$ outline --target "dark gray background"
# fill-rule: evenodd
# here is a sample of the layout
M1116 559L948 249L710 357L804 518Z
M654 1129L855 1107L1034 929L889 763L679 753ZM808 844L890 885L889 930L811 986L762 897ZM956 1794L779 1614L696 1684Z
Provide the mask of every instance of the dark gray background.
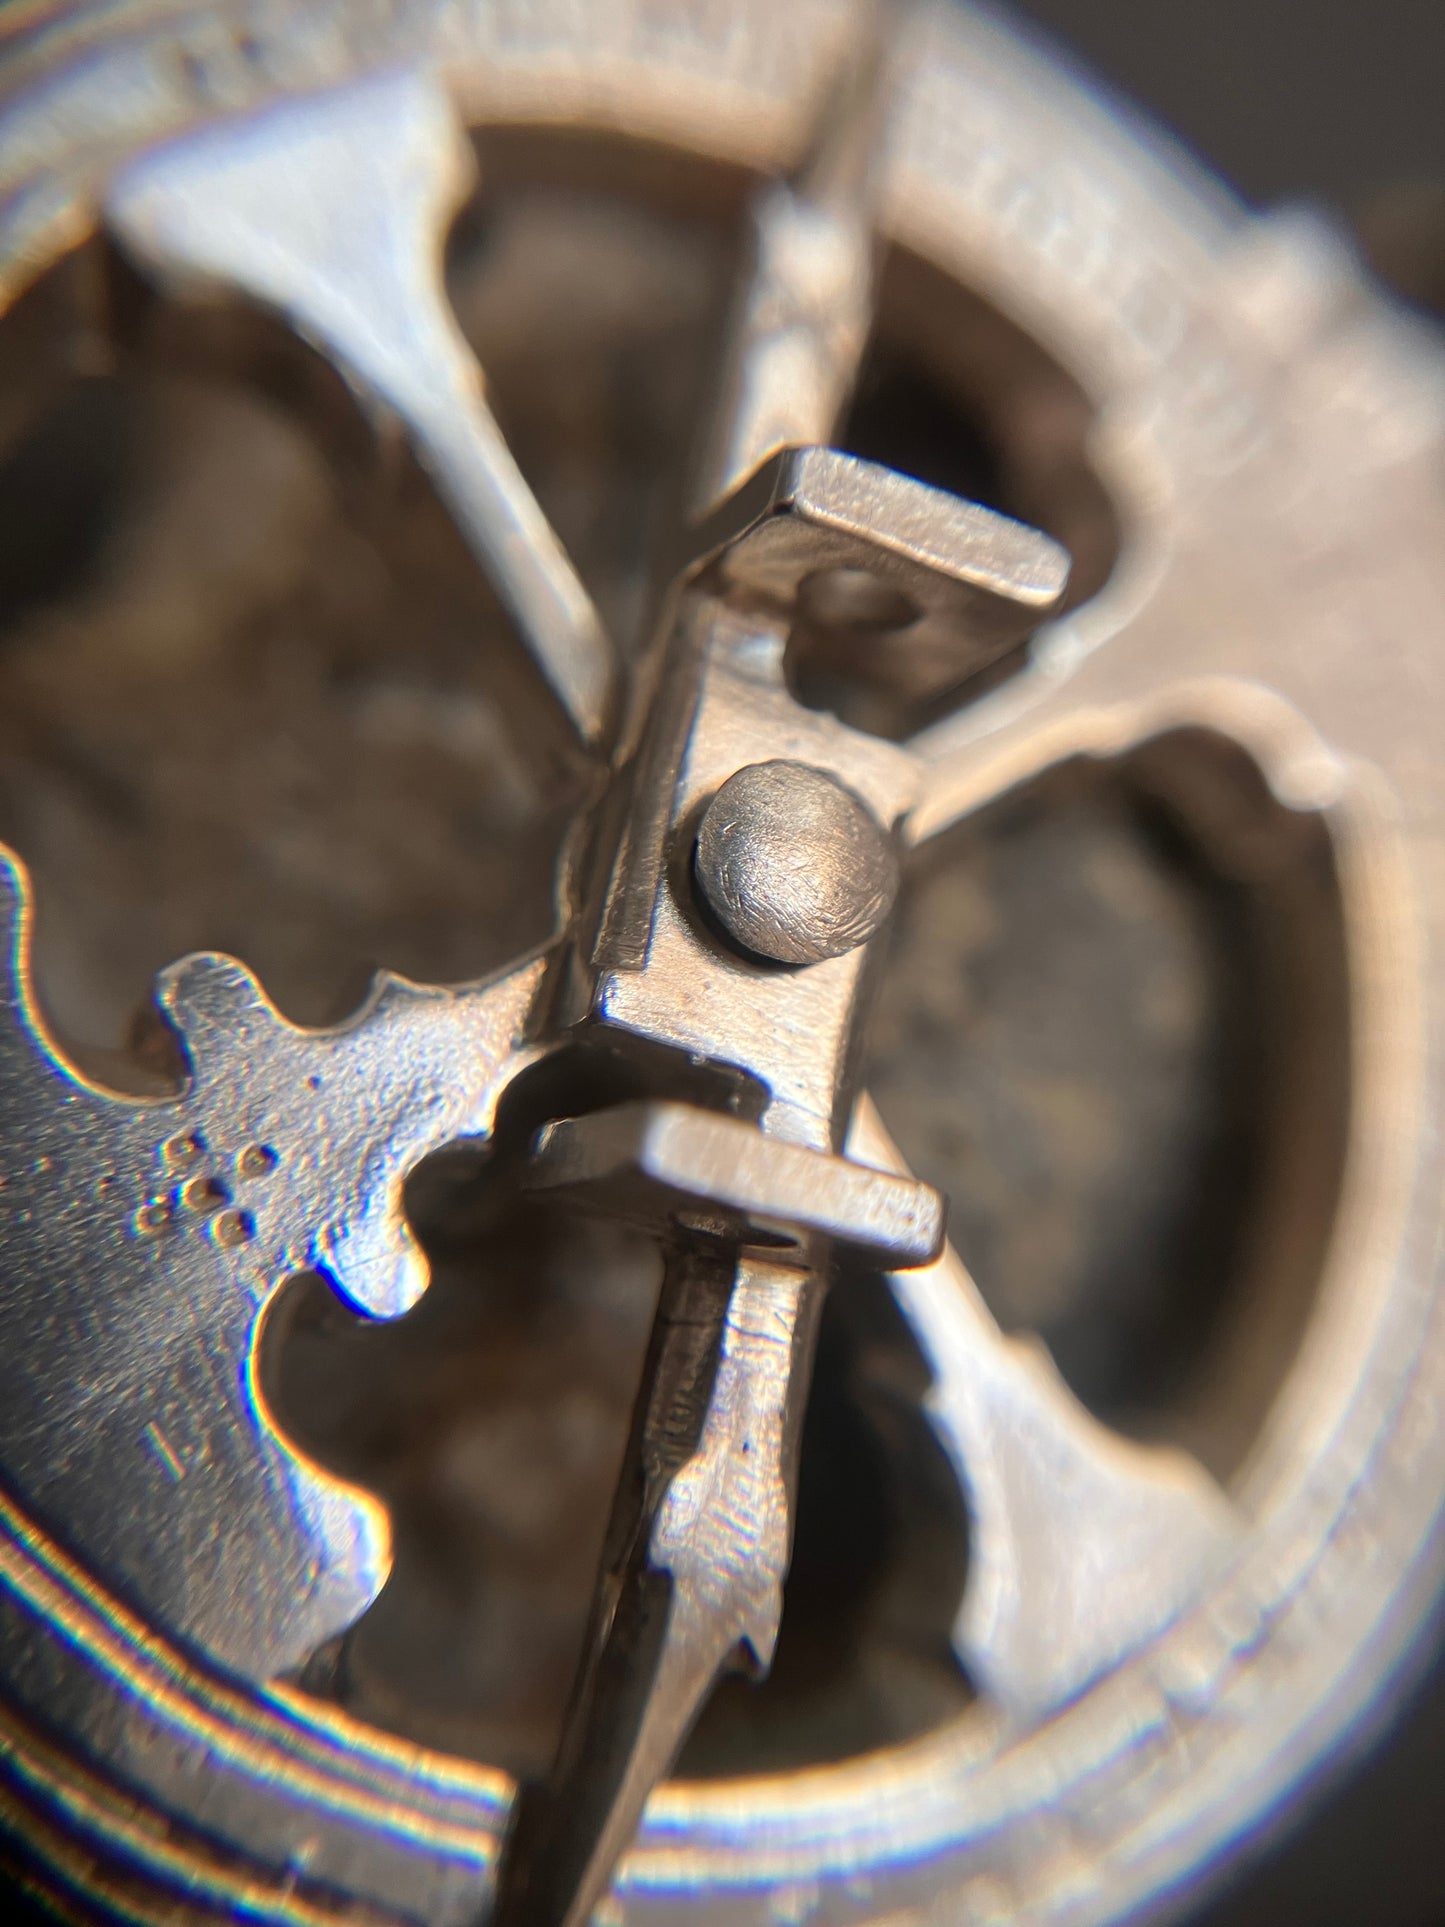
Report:
M1402 180L1430 177L1445 181L1445 7L1440 0L1211 0L1191 5L1179 0L1030 0L1014 11L1037 23L1122 94L1142 104L1256 202L1308 194L1351 206Z

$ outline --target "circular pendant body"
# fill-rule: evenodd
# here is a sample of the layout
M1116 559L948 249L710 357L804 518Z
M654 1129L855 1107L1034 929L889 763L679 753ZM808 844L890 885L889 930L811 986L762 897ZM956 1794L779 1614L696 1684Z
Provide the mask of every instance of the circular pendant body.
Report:
M1196 1506L1182 1549L1122 1499L1136 1451L1077 1414L1034 1356L1000 1339L956 1265L899 1273L899 1302L938 1381L933 1410L969 1510L971 1566L954 1636L979 1698L912 1741L805 1770L661 1786L607 1906L627 1923L1108 1922L1165 1917L1340 1751L1399 1679L1445 1579L1445 1300L1440 1292L1444 1077L1445 368L1436 343L1367 288L1343 246L1309 222L1254 218L984 12L943 5L912 16L877 198L899 324L934 368L976 386L977 303L1064 374L1092 422L1090 458L1118 521L1118 555L999 682L912 739L925 775L900 836L914 848L1065 760L1142 757L1220 866L1241 875L1294 832L1315 846L1323 1004L1342 1021L1316 1108L1341 1120L1333 1151L1308 1147L1309 1093L1278 1121L1299 1155L1279 1168L1321 1231L1287 1368L1250 1390L1250 1360L1280 1358L1273 1296L1240 1320L1230 1363L1262 1414L1229 1477L1208 1481L1182 1452L1149 1489ZM0 1815L45 1891L79 1914L145 1919L470 1923L485 1917L514 1789L505 1772L394 1738L293 1683L378 1590L387 1560L380 1510L273 1437L251 1359L264 1306L285 1275L312 1267L359 1280L352 1302L387 1317L406 1309L424 1281L378 1206L385 1186L348 1137L350 1110L296 1114L294 1149L266 1131L273 1072L352 1094L371 1074L338 1030L319 1070L237 967L188 959L164 989L194 1065L188 1096L135 1105L123 1154L139 1177L115 1225L126 1292L80 1343L57 1279L102 1270L98 1211L71 1192L35 1230L48 1163L101 1144L111 1101L75 1072L63 1108L30 1143L58 1059L25 984L28 911L18 869L3 868L12 1037L0 1048L0 1351L9 1357L0 1438ZM130 3L8 21L0 115L0 291L12 302L108 219L126 232L136 162L239 125L263 145L278 111L419 74L472 126L557 146L603 139L649 193L728 195L796 168L819 94L855 23L843 0L658 0L196 7ZM528 978L505 1009L391 982L375 1006L399 1048L387 1185L438 1144L467 1137L498 1092L432 1098L536 992ZM148 1346L148 1266L184 1270L199 1339L180 1331L127 1425L149 1485L95 1418L112 1479L66 1500L92 1411L111 1424L106 1349ZM855 795L821 776L879 869L845 938L771 948L740 926L738 946L788 967L850 952L892 902L893 850ZM355 1183L343 1234L268 1258L271 1197L326 1199ZM230 1531L264 1478L278 1564L240 1570ZM1184 741L1237 763L1235 786L1194 783ZM186 1441L176 1428L210 1396L217 1430ZM853 1127L864 1163L888 1161L865 1117ZM906 648L878 621L858 648ZM1056 1558L1078 1518L1093 1536Z

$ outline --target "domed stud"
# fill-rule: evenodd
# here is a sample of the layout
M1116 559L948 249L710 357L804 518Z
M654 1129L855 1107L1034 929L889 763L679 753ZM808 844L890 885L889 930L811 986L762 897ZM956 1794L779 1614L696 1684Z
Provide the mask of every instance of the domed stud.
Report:
M899 884L899 861L895 845L862 801L835 777L805 764L780 760L746 766L723 783L706 807L696 839L695 877L704 901L724 933L742 952L784 965L805 965L844 955L871 938L891 910Z

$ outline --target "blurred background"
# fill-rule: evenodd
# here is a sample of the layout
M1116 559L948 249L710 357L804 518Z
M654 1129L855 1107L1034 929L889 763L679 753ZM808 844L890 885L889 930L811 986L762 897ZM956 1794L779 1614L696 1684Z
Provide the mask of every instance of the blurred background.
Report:
M1119 96L1138 103L1257 206L1302 199L1325 205L1352 225L1374 269L1417 306L1445 319L1445 5L1433 0L1216 0L1194 7L1151 0L1033 0L1012 10L1034 23ZM1445 1920L1445 1640L1437 1633L1425 1674L1414 1682L1406 1707L1363 1764L1345 1768L1342 1782L1306 1824L1274 1842L1261 1841L1259 1861L1190 1924L1199 1927L1254 1927L1287 1922L1309 1927L1421 1927Z
M1122 97L1134 100L1256 205L1300 198L1326 203L1355 223L1378 267L1413 299L1445 310L1445 9L1435 0L1215 0L1195 8L1139 0L1032 0L1012 11L1032 21Z

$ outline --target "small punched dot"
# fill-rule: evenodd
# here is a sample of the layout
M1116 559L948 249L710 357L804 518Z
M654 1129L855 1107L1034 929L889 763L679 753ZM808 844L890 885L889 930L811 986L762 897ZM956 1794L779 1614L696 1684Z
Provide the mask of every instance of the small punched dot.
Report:
M133 1225L137 1235L148 1237L159 1235L171 1222L172 1209L169 1201L165 1199L153 1199L140 1206L134 1214Z
M250 1144L243 1148L237 1158L237 1173L243 1180L252 1180L265 1176L274 1170L279 1162L278 1153L269 1146L261 1144Z
M180 1201L188 1210L198 1213L208 1213L229 1202L229 1194L224 1186L212 1177L198 1176L187 1181L180 1189Z
M174 1169L180 1169L192 1164L201 1156L205 1148L203 1139L197 1134L182 1133L169 1138L161 1147L161 1154L167 1165Z
M237 1247L249 1242L254 1234L255 1226L251 1214L243 1210L228 1209L220 1212L213 1222L212 1235L217 1243L226 1247Z

